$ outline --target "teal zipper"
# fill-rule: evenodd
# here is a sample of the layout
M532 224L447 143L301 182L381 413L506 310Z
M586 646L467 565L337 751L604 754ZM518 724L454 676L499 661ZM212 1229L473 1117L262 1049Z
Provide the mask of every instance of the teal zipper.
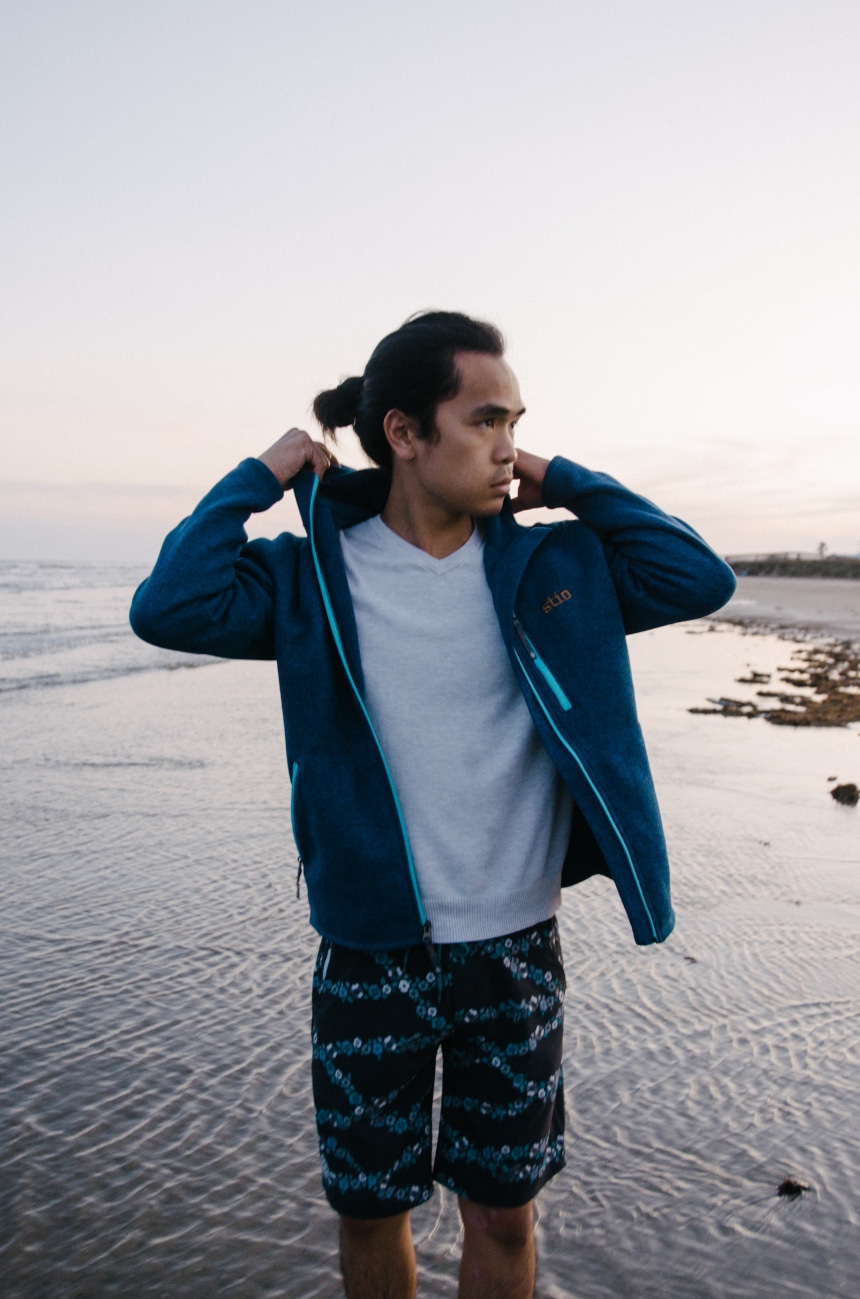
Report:
M514 626L518 636L530 658L541 673L553 692L556 698L564 711L569 711L572 706L561 686L548 666L537 652L524 630L518 618L514 616Z
M308 530L313 560L327 618L338 653L355 697L366 720L380 756L390 787L399 823L411 881L423 931L423 939L436 965L430 934L430 926L423 906L403 812L389 766L365 703L349 667L333 607L317 554L314 533L314 506L319 487L319 478L315 475L310 500Z
M300 898L300 883L304 865L297 833L295 809L297 784L299 765L296 761L292 768L292 780L290 813L292 833L298 856L298 867L296 879L296 897Z
M515 655L532 693L556 736L575 761L597 799L624 852L637 890L648 920L655 943L659 941L657 930L638 877L629 848L617 823L579 756L559 729L529 675L516 649Z

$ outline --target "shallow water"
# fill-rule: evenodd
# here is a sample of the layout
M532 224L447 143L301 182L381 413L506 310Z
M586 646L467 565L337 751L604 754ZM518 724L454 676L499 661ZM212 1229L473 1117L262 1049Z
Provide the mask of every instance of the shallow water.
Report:
M108 679L139 672L209 665L213 660L205 656L194 657L157 649L139 640L129 633L128 609L133 588L147 575L145 566L121 564L50 563L0 560L0 694Z
M0 1044L2 1293L12 1299L120 1296L338 1296L334 1225L320 1189L309 1086L308 999L314 940L296 890L275 672L269 664L217 664L199 672L156 672L10 692L0 702L3 780L0 961L5 992ZM678 930L661 948L636 949L609 881L595 880L567 894L561 917L569 985L565 1059L570 1165L539 1198L540 1298L854 1296L860 1259L857 1202L860 995L860 812L830 800L828 777L860 782L858 731L791 731L758 721L689 715L687 707L740 689L733 680L747 665L764 672L787 660L790 644L699 624L640 636L631 643L642 713L673 857ZM455 1295L458 1217L450 1195L439 1191L414 1217L424 1296ZM794 1202L775 1195L789 1174L812 1188Z
M793 627L816 628L826 633L853 640L860 638L860 580L837 579L742 576L738 578L736 593L727 606L716 616L721 619L730 618L752 619L778 627Z

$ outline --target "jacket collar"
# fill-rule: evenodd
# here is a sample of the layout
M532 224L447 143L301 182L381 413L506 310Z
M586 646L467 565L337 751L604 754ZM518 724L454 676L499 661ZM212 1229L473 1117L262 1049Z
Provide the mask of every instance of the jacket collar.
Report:
M506 608L498 610L507 616L512 610L513 596L532 553L551 531L547 525L524 526L517 522L510 498L504 500L501 513L484 521L484 561L489 583L496 599L498 609L502 590L507 593ZM390 488L390 477L380 468L358 470L335 466L325 473L318 489L315 510L322 510L328 517L329 525L337 532L363 521L383 511ZM303 523L308 531L314 472L307 465L294 480L293 488Z
M512 626L516 596L525 570L534 551L552 531L548 525L522 525L517 522L511 501L507 498L500 513L485 523L484 563L497 614L504 633Z
M319 487L315 509L325 508L336 530L341 530L382 512L390 490L390 478L381 468L354 470L346 467L332 466L324 475ZM304 526L308 530L311 498L314 480L314 471L307 465L293 481L293 490Z

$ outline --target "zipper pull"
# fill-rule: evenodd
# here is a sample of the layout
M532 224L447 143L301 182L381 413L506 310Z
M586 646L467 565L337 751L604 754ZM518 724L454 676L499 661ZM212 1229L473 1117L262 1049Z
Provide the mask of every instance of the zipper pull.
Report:
M303 870L303 861L300 855L298 861L298 867L296 879L296 895L297 899L300 899L301 895L300 887Z
M441 966L437 949L432 940L431 923L429 920L425 922L423 929L423 942L428 953L433 969L437 976L437 980L441 980Z
M428 919L423 926L423 941L428 954L435 975L434 980L436 991L436 997L437 1007L441 1007L443 983L441 964L438 950L432 939L431 923Z
M529 656L533 661L537 658L536 653L527 637L521 624L518 618L515 615L513 621L515 630L524 648Z

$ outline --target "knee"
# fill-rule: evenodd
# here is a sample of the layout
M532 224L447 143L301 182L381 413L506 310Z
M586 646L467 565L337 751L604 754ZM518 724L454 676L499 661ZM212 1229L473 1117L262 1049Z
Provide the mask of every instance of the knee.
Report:
M532 1202L515 1208L496 1208L461 1199L458 1203L465 1233L489 1238L499 1245L518 1250L528 1245L533 1238L534 1222Z
M398 1238L408 1229L409 1213L402 1213L388 1217L376 1219L362 1219L340 1216L341 1241L357 1247L373 1247Z

